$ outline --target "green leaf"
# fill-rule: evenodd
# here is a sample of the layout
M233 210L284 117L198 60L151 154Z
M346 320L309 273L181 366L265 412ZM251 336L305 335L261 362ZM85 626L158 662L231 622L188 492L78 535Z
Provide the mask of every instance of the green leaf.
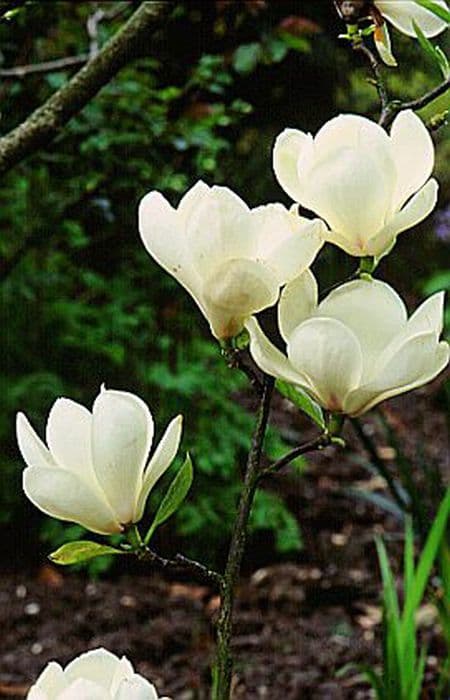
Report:
M437 4L432 0L415 0L416 4L417 4L428 10L437 16L446 21L450 23L450 11L447 9Z
M64 544L54 552L49 555L49 558L52 562L62 566L81 563L100 556L109 555L116 555L125 554L126 552L107 545L89 541L80 540Z
M167 491L160 504L152 524L145 538L145 545L149 542L156 529L173 515L178 509L186 497L192 484L193 478L193 468L191 459L189 453L182 466L171 483Z
M260 44L256 42L251 42L253 43L244 44L238 47L234 53L232 63L233 63L233 67L239 74L246 74L250 73L255 69L262 57L262 49Z
M445 54L438 46L434 46L430 40L425 35L417 23L413 21L414 30L415 30L418 41L422 49L430 58L442 74L445 79L449 78L450 68L448 60Z
M298 408L303 412L324 431L326 428L325 419L321 408L314 400L310 398L306 392L281 380L276 380L276 387L281 394L292 402Z

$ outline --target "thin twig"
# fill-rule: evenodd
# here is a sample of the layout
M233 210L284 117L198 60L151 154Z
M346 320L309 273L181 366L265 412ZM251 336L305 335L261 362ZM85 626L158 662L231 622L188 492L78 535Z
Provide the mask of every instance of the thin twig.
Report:
M34 74L46 73L59 71L68 68L84 64L90 58L90 54L80 54L80 55L62 58L34 64L24 65L4 69L0 69L0 77L8 78L12 77L21 78Z
M229 348L227 347L222 349L222 353L226 360L229 367L231 368L238 369L246 375L254 389L260 394L263 389L263 383L253 367L248 361L248 354L243 350L236 348Z
M310 452L323 449L332 444L332 437L329 433L324 433L312 440L294 448L281 458L262 471L260 472L260 476L265 476L279 471L300 456Z
M146 546L137 552L140 559L153 563L165 569L171 568L178 569L185 569L216 587L221 588L223 581L221 574L208 568L202 564L181 554L177 554L173 559L164 558Z
M377 89L381 104L381 109L382 113L387 110L390 103L389 95L385 84L380 65L375 55L362 40L353 46L354 50L358 51L364 54L368 60L375 79L375 85Z
M397 113L403 110L410 109L415 111L423 108L439 97L447 92L450 88L450 78L449 78L436 87L419 98L407 102L395 101L395 100L389 103L389 108L385 110L380 119L380 125L386 127L390 125Z
M0 175L6 172L27 156L53 140L72 117L79 113L104 85L108 84L120 69L148 50L149 39L153 31L161 26L162 22L171 10L173 3L169 1L155 1L143 2L124 25L80 71L36 110L21 124L0 140Z

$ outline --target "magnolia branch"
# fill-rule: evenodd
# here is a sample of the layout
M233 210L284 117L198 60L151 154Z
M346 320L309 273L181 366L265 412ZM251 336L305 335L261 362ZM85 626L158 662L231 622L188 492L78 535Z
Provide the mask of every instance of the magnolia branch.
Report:
M222 576L217 572L209 569L204 565L181 554L176 554L173 559L164 558L152 550L147 547L139 551L139 557L144 561L148 561L166 569L170 568L175 569L186 569L199 578L219 589L222 587L223 581Z
M292 462L299 457L310 452L323 449L333 443L333 437L328 433L323 433L316 438L294 448L288 453L261 472L261 476L265 476L277 472Z
M55 93L42 105L38 108L20 125L0 140L0 174L5 173L27 156L53 140L69 120L74 116L116 75L119 70L144 52L148 46L150 36L160 26L172 7L172 2L162 1L153 1L142 3L125 24L83 68L66 84Z
M67 57L39 63L12 67L13 68L0 69L0 77L9 78L23 78L29 75L54 72L81 65L87 62L91 54L79 54L81 55Z

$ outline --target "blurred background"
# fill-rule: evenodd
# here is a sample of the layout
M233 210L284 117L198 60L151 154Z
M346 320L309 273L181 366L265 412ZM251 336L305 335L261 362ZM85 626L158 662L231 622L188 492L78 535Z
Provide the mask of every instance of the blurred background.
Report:
M133 391L149 402L155 416L158 436L171 416L183 412L186 421L182 449L193 454L197 473L191 496L172 522L161 530L157 544L163 553L180 550L219 566L223 560L253 420L251 394L243 377L228 367L192 299L149 258L140 242L136 222L137 203L148 190L160 189L174 204L197 179L230 186L252 206L275 200L290 204L271 172L271 151L275 136L287 126L314 131L339 112L355 112L378 118L379 104L365 62L337 37L343 29L331 2L250 0L246 2L181 2L168 26L149 39L148 55L125 67L48 146L19 164L3 178L0 194L0 268L2 345L0 371L0 570L15 577L36 571L48 552L69 539L79 539L82 529L46 518L24 498L21 488L22 462L15 444L15 412L23 410L42 436L49 408L56 397L65 395L90 406L101 385ZM132 2L31 2L9 22L0 25L0 133L7 133L71 77L76 68L14 77L2 74L6 68L88 53L111 37L139 4ZM303 519L299 493L306 504L305 483L327 504L320 513L321 528L335 518L337 505L347 504L347 521L357 501L395 519L395 502L380 488L365 489L371 498L338 501L326 497L332 474L309 477L312 462L300 461L284 484L275 479L256 497L247 569L311 558L306 549L319 525ZM401 234L395 253L381 263L378 274L398 289L412 308L427 295L450 286L450 220L449 129L445 126L434 133L437 150L436 175L441 184L438 210L420 228ZM422 465L433 471L435 496L448 460L445 418L448 400L442 378L426 390L389 404L389 425L382 424L387 414L369 420L366 436L382 431L383 461L396 473L400 451L394 427L407 437L402 472L417 475L420 490ZM438 70L415 42L392 30L399 70L384 69L391 95L406 100L419 96L442 81ZM265 453L275 458L312 429L281 399L275 405ZM356 263L332 246L326 246L313 267L323 287L349 276ZM348 457L334 455L349 482L372 478L369 471L358 473L370 460L352 432ZM125 571L103 557L79 576L111 578ZM440 36L437 43L448 50L448 39ZM14 676L6 661L4 680Z

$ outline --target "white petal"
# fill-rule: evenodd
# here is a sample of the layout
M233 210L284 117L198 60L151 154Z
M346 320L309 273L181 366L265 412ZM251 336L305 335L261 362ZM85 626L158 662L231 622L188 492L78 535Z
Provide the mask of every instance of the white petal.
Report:
M30 689L27 695L27 700L53 700L53 696L50 696L45 693L34 685Z
M353 332L342 323L334 319L317 317L305 321L291 334L288 345L288 357L294 369L308 377L318 399L322 406L332 411L342 411L345 398L349 392L357 386L361 378L362 368L362 357L359 343Z
M291 198L295 201L300 202L302 198L302 190L299 184L298 167L301 158L303 165L303 171L307 170L305 163L305 154L308 162L312 155L313 145L313 140L311 134L306 134L301 131L294 129L285 129L277 138L274 145L273 154L273 166L276 177L280 185Z
M54 403L48 417L46 433L46 440L53 457L60 466L74 472L87 481L92 482L95 478L92 465L91 444L92 415L86 408L75 402L61 397Z
M445 30L448 26L446 21L438 17L433 13L417 4L414 0L375 0L375 4L384 17L386 17L398 30L412 37L416 37L413 22L416 22L427 37L433 37ZM435 3L448 10L448 6L445 0L434 0Z
M438 337L442 333L444 318L444 310L445 292L441 291L434 294L422 303L410 318L407 324L407 333L413 335L421 332L434 331Z
M23 488L26 495L36 507L45 513L55 518L80 524L87 529L100 534L109 534L121 532L120 524L116 521L108 504L104 501L77 476L71 472L57 467L28 467L23 474Z
M399 113L392 124L391 137L392 151L397 170L397 186L394 198L394 208L396 212L411 195L418 191L428 180L432 173L434 165L434 144L428 131L421 119L411 110L406 110Z
M177 210L178 213L182 218L185 224L186 223L194 210L200 203L203 198L208 196L211 190L209 186L201 180L200 180L187 191L180 201Z
M23 413L18 413L16 420L16 430L18 445L23 458L28 467L55 467L56 465L48 449L40 439Z
M345 147L360 150L369 144L373 145L373 150L383 152L387 155L389 151L389 138L384 129L375 122L363 116L352 114L342 114L325 123L318 132L314 140L316 161L327 158L335 151L339 151Z
M65 690L58 696L57 700L110 700L110 694L103 688L97 684L87 680L79 678L75 681Z
M64 673L60 665L55 662L50 662L43 671L30 691L29 698L35 698L35 700L39 700L39 694L33 695L33 691L37 690L43 693L43 697L52 700L68 686L64 676Z
M382 401L421 386L435 378L447 365L449 361L450 351L449 345L444 341L437 343L435 332L421 332L413 337L407 337L403 344L396 348L396 352L391 356L387 352L385 363L380 359L376 372L376 378L368 384L362 386L348 396L345 405L345 409L349 414L358 415L368 410Z
M388 28L384 22L381 26L376 26L374 33L374 41L378 52L381 58L386 65L393 67L397 67L397 62L392 52L391 41Z
M397 235L410 228L414 227L422 221L432 212L436 205L438 193L438 184L436 180L430 179L424 186L403 208L403 209L393 216L379 233L368 241L366 245L366 254L380 258L389 251L395 241Z
M177 279L192 295L197 301L196 292L199 281L190 261L190 256L186 248L186 239L183 219L162 195L156 191L151 191L141 201L139 207L139 231L145 247L149 253L166 271Z
M263 372L292 384L304 387L306 385L304 376L294 370L287 357L270 342L261 329L256 319L253 317L247 321L246 326L250 336L250 352L255 362Z
M361 347L363 362L363 376L372 369L374 363L385 348L407 324L407 311L402 300L392 287L382 281L374 279L370 281L361 279L346 283L333 290L319 305L317 314L324 317L330 317L340 321L355 334Z
M117 692L114 696L114 700L158 700L158 696L154 687L154 686L141 676L135 674L133 678L125 680L121 683Z
M154 429L152 416L146 404L136 396L128 392L103 390L95 400L93 408L93 425L92 446L94 467L98 481L119 521L124 524L132 522L135 514L138 496L141 488L143 472L152 441Z
M281 295L278 307L278 322L281 335L287 344L291 333L304 321L311 316L316 310L318 302L318 287L316 279L310 270L307 270L298 277L286 285Z
M137 521L142 518L145 507L146 501L151 490L173 461L177 453L181 439L182 433L183 417L178 414L169 424L156 449L149 462L144 474L143 483L139 497L137 511Z
M124 677L130 676L134 671L128 661L125 668L122 663L124 659L120 659L106 649L100 648L82 654L69 663L65 669L65 674L67 679L72 682L79 678L85 679L104 687L108 691L111 687L112 681L118 669L123 669Z
M203 295L207 309L208 316L214 335L220 339L234 336L242 330L245 321L250 315L273 305L277 301L279 294L279 281L273 272L263 261L259 262L247 259L236 259L227 261L215 269L213 275L205 281Z

